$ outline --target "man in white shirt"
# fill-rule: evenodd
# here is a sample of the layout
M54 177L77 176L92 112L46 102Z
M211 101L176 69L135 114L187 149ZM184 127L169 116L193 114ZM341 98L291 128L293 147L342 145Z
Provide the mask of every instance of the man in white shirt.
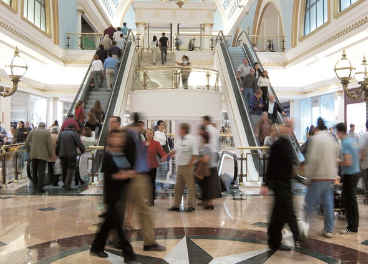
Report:
M240 85L242 85L244 77L249 74L250 74L251 67L248 65L248 61L245 57L245 59L243 59L243 64L239 65L239 66L236 73L236 77L240 83Z
M125 45L126 41L124 37L123 33L122 33L119 31L118 30L119 36L115 41L116 41L117 48L118 46L121 50L121 52L122 54L125 48Z
M348 132L349 137L350 137L354 138L357 143L359 143L359 135L356 131L355 133L355 126L354 124L350 124L350 130Z
M360 166L363 172L363 178L364 188L366 200L366 204L368 204L368 119L366 122L366 132L361 135L360 142L360 157L361 161Z
M193 136L189 134L190 130L190 125L186 123L181 123L179 130L179 135L180 135L176 149L174 150L176 154L177 174L175 187L174 192L174 202L173 206L168 211L179 211L179 209L184 191L185 185L187 186L188 190L188 206L185 212L193 212L195 209L196 194L195 191L195 179L193 171L194 169L194 164L198 156L198 149L196 140Z
M119 39L121 32L121 28L119 27L117 27L117 31L115 33L114 31L113 37L113 41L117 41L117 39Z

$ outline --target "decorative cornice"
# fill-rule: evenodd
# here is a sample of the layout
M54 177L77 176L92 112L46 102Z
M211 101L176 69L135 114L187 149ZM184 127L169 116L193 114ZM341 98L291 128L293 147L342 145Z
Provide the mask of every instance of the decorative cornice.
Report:
M301 53L297 56L291 59L286 62L286 65L289 65L294 62L301 58L318 49L334 41L351 32L364 25L368 23L368 16L365 16L365 17L354 23L348 27L339 31L339 32L327 38L321 42L314 46Z
M15 29L4 22L0 20L0 26L16 36L23 40L42 51L60 62L66 64L90 64L91 60L66 60L58 56L52 52L48 49L42 46L24 34ZM28 56L33 57L33 56L27 54ZM14 48L16 47L11 47Z

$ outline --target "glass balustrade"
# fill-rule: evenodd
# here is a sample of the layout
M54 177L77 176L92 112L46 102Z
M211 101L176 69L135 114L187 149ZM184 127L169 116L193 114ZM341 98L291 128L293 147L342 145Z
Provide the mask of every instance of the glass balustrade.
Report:
M90 50L96 50L99 46L101 39L104 35L100 33L66 33L66 48L69 49Z
M135 70L133 79L132 90L161 89L184 89L207 90L218 91L218 71L203 68L181 67L169 67L163 66L161 67L156 67L144 68Z

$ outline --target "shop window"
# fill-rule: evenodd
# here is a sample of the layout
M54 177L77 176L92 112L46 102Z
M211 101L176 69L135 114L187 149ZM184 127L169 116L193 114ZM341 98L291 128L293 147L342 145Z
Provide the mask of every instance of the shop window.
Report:
M309 34L328 21L328 1L326 0L307 0L306 3L304 22L304 36L308 35Z
M24 0L24 9L23 16L37 27L43 31L45 32L47 31L46 14L45 1L43 0Z

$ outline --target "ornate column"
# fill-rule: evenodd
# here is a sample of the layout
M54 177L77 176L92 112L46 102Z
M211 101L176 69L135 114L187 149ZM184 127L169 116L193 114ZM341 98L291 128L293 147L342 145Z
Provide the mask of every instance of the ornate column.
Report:
M7 130L8 131L10 130L11 114L11 96L7 97L2 97L0 98L1 112L1 116L0 121L1 119L1 126Z
M205 23L204 25L203 23L204 30L204 34L207 35L212 35L212 33L213 23ZM205 38L204 36L203 42L204 40L203 46L205 49L209 49L211 44L211 39L210 41L211 37L210 36L206 36Z
M335 123L345 122L345 107L344 96L344 92L342 91L339 91L335 92L335 109L336 121Z
M300 140L304 137L300 133L300 100L290 100L290 117L294 119L294 133L299 141Z
M139 45L143 48L145 47L142 45L146 45L147 41L147 39L144 39L145 30L146 24L145 22L138 22L136 23L137 31L137 36L139 36L140 40ZM143 38L144 44L142 41Z
M57 120L57 106L57 102L59 98L55 97L50 97L48 98L47 99L47 114L46 118L47 122L47 127L51 126L51 124L55 121L53 120ZM63 120L58 120L58 121L62 123Z
M86 12L82 9L77 9L77 33L78 33L82 33L82 15ZM83 45L82 39L82 35L80 34L77 37L77 45L78 43L77 49L83 49L82 43Z

